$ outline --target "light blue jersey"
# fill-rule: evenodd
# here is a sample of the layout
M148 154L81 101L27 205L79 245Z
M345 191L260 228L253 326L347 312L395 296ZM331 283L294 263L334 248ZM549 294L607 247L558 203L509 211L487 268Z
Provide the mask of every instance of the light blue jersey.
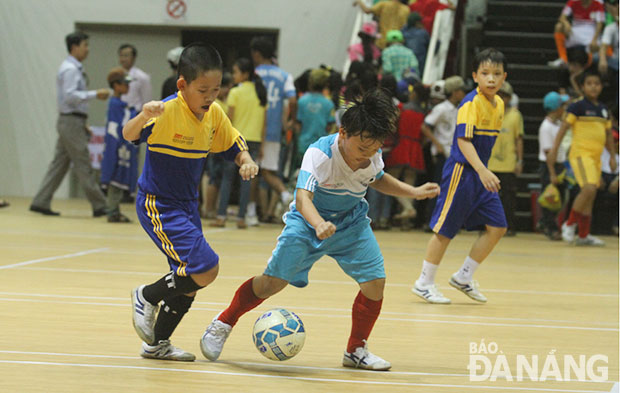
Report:
M379 179L384 175L381 151L377 152L370 160L370 164L366 167L353 171L344 160L338 146L339 134L333 134L322 138L310 145L303 158L301 169L298 176L296 188L304 189L314 193L313 203L321 216L326 220L332 221L343 217L361 203L369 184ZM291 213L299 214L293 202L291 206Z
M305 154L297 183L297 189L304 189L313 193L313 204L322 217L336 226L335 234L324 240L319 240L314 229L297 210L294 201L284 217L285 227L272 254L264 274L282 279L298 287L305 287L308 282L308 273L315 262L325 255L334 258L345 273L359 283L385 278L383 259L378 244L370 227L370 221L367 216L368 206L364 198L368 185L384 175L383 164L380 151L371 158L369 166L354 171L347 165L338 148L338 133L320 139L309 147Z
M268 106L267 113L267 122L266 141L275 142L280 142L282 134L282 116L284 104L284 100L295 97L296 93L292 76L285 71L274 65L261 64L255 68L256 74L260 76L267 91Z

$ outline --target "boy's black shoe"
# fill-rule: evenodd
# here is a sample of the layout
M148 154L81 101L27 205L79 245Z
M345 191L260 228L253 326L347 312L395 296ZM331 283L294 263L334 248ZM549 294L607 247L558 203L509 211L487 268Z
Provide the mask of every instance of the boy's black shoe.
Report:
M58 216L61 214L58 212L52 211L51 209L47 208L43 208L33 205L31 205L29 209L31 211L43 214L44 215L54 216Z
M99 208L101 209L94 210L93 213L93 217L99 217L103 216L107 214L106 208Z

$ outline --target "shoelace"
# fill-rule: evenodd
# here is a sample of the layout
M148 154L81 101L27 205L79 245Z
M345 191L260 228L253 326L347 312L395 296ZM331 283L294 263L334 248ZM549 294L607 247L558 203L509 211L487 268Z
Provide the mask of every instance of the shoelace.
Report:
M432 284L428 289L432 295L437 296L443 297L443 295L439 290L436 285L437 284Z
M160 340L157 346L156 353L161 356L165 356L173 352L176 348L172 346L170 340Z
M223 341L228 337L229 331L223 326L221 322L219 323L215 322L211 324L207 330L207 333L212 335L217 342L219 343Z

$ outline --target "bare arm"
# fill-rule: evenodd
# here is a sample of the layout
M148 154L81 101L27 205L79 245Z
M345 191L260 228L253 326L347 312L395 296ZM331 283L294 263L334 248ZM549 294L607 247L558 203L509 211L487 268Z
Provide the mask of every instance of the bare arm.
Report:
M250 155L248 151L240 151L235 158L235 162L240 168L239 173L243 180L249 180L254 178L258 174L259 168L257 164L253 160Z
M589 46L590 46L590 51L591 53L595 53L599 48L598 41L602 31L603 31L604 26L604 22L599 22L598 24L597 22L595 33Z
M234 106L230 106L229 105L227 114L232 123L232 121L234 117L235 112L235 108Z
M500 189L500 182L496 175L485 166L480 159L475 148L470 140L465 138L458 138L457 142L459 148L468 162L477 173L485 189L491 192L498 192Z
M516 175L520 175L522 173L523 167L523 139L522 135L519 135L516 140L516 144L517 164L516 169L515 171Z
M304 218L315 230L317 237L321 240L328 238L334 234L336 230L336 226L332 223L323 219L318 212L312 201L313 197L313 193L305 189L297 188L296 193L296 208Z
M139 139L142 129L149 119L160 116L164 113L164 103L161 101L150 101L144 105L141 112L135 117L127 122L123 129L123 137L128 141L134 141Z
M365 2L362 0L356 0L353 5L358 5L363 12L367 14L372 12L370 8L366 6Z
M397 179L386 172L380 179L370 184L371 187L385 194L398 197L406 197L416 199L421 199L432 198L439 194L440 187L435 183L426 183L419 187L414 187Z
M547 166L549 173L550 177L550 181L554 184L558 183L557 179L557 175L555 169L555 165L557 158L557 153L562 140L565 134L569 127L569 123L563 122L557 134L552 148L547 155Z

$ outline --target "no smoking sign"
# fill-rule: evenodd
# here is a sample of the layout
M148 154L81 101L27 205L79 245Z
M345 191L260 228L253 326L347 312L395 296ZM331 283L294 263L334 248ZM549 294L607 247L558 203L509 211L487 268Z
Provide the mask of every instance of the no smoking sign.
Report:
M187 10L187 6L184 0L168 0L166 6L166 12L169 17L173 19L182 19L185 15Z

